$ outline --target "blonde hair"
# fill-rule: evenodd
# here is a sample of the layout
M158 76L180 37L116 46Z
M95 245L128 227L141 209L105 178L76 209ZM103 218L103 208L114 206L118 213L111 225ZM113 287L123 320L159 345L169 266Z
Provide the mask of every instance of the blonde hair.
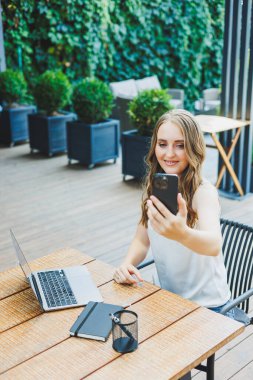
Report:
M152 178L155 173L164 171L159 164L155 154L155 150L157 143L157 136L160 126L167 122L171 122L180 128L184 138L184 147L187 159L189 164L179 178L179 190L186 202L188 212L187 215L187 225L193 227L197 220L197 215L192 206L192 201L194 193L202 182L201 170L203 162L205 158L205 144L202 132L197 122L191 113L187 111L178 109L174 109L162 115L158 121L153 132L150 148L147 157L146 157L147 171L144 184L144 189L141 206L142 208L142 214L140 223L147 227L147 223L148 219L147 214L147 201L152 193Z

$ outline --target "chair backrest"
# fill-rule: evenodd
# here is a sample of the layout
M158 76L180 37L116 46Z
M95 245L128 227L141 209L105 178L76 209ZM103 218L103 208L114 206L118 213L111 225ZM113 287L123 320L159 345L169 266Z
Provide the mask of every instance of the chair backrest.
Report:
M183 103L184 99L184 90L180 89L168 89L168 93L172 98L173 99L177 99L182 101Z
M154 89L161 89L161 86L158 78L155 74L154 76L146 77L142 79L136 80L136 85L138 92L145 90Z
M253 227L227 220L221 218L221 228L223 239L223 251L225 266L227 270L228 283L232 294L232 298L235 298L251 288L253 280ZM241 307L247 314L249 310L249 299L241 303Z
M180 89L168 89L167 91L168 93L171 97L171 105L175 108L184 108L184 90Z
M109 86L114 96L115 97L119 96L125 98L131 99L136 96L137 96L138 92L136 85L136 81L134 79L130 79L128 80L116 82L111 82Z
M220 99L220 90L217 88L211 88L209 89L203 90L203 96L204 102L209 101L215 101Z
M131 100L123 97L116 97L116 99L115 100L118 111L118 119L120 122L120 131L123 132L129 130L134 129L134 126L131 120L130 116L128 112L129 104Z

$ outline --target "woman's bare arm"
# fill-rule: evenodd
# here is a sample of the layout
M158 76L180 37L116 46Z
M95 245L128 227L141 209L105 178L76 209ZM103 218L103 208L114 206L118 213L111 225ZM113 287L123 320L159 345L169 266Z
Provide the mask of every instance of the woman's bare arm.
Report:
M143 280L139 271L136 266L144 260L147 254L150 245L147 230L142 224L139 224L136 231L135 235L131 243L126 256L121 266L116 269L114 274L114 278L116 282L121 283L133 284Z
M197 253L210 256L215 256L219 254L222 246L222 241L219 218L220 218L220 208L217 191L212 185L200 186L196 192L193 199L193 207L198 216L198 229L191 228L186 224L187 212L186 204L180 193L178 199L179 210L176 216L171 213L166 208L157 198L151 196L151 201L148 201L148 215L152 225L156 232L170 239L175 240Z

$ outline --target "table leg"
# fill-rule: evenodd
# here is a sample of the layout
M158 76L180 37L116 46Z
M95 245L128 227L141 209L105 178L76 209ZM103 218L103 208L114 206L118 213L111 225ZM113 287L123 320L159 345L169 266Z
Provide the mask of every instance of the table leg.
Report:
M206 365L201 364L195 367L195 369L205 372L206 372L206 380L214 380L214 370L215 358L215 354L214 354L207 358L207 362Z
M238 129L233 139L232 138L232 143L230 147L229 148L227 155L228 160L230 160L231 157L237 142L239 138L241 132L241 128L238 128ZM219 176L216 183L216 185L218 188L220 184L223 177L224 173L226 169L226 165L224 164L223 164L221 169L219 173Z
M207 359L207 380L214 380L214 369L215 355L213 354L212 356Z
M191 380L192 376L191 378L191 372L188 372L188 373L184 375L184 376L179 379L180 380Z
M218 179L216 183L216 187L218 188L220 184L222 178L225 172L225 168L226 166L228 170L240 195L244 195L244 193L239 181L229 160L231 156L239 137L240 133L240 128L238 128L238 130L230 148L228 154L226 154L226 153L215 133L211 133L211 135L224 162L224 168L222 167L219 174Z

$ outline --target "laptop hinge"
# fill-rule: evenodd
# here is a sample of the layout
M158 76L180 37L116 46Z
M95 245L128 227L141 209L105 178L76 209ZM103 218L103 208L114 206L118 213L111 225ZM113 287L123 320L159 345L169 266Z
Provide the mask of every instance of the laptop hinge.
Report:
M39 302L42 309L43 310L44 310L43 303L42 299L40 295L39 290L35 276L32 274L31 273L31 278L34 288L36 295L37 298Z

